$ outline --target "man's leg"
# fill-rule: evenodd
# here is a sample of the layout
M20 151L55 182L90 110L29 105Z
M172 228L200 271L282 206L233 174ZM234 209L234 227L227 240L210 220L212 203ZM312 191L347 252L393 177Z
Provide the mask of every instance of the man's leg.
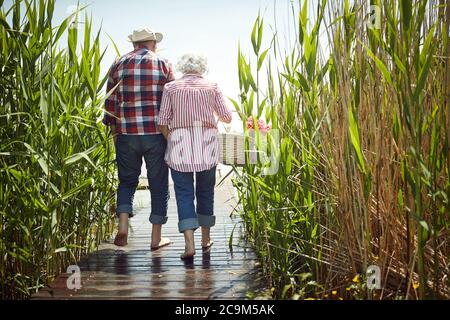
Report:
M167 212L169 195L168 182L168 168L164 160L166 145L166 139L161 135L151 135L142 137L145 148L144 157L146 164L149 187L151 195L151 208L150 221L152 224L152 234L151 249L155 250L163 246L170 244L170 239L162 237L162 225L167 222Z
M119 185L117 195L117 206L116 213L119 219L119 228L114 243L119 246L124 246L127 244L128 230L128 219L133 216L132 208L134 195L137 187L142 163L142 155L138 152L136 137L131 136L119 135L115 144L116 154L116 160L118 169Z
M215 225L214 206L214 189L216 181L216 167L209 170L196 173L196 188L197 210L197 214L198 220L202 230L202 248L206 249L210 247L213 243L210 236L210 228Z

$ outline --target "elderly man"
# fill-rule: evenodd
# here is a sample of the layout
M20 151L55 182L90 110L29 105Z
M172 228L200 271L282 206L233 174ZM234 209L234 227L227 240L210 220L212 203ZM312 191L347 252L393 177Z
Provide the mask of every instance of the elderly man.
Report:
M110 69L107 92L113 92L107 99L105 105L106 110L103 123L109 126L113 134L116 152L116 160L118 169L119 185L117 193L117 206L116 213L119 220L119 229L114 242L117 246L126 246L128 236L128 221L133 215L133 199L138 184L143 158L145 159L147 174L151 196L151 208L150 221L152 225L152 234L151 249L154 250L169 244L171 240L161 237L162 225L167 222L167 208L169 195L168 186L168 169L164 159L166 148L166 142L157 125L163 90L165 84L173 79L173 73L171 65L167 61L156 54L157 43L162 40L163 35L148 28L136 30L128 37L134 47L133 51L117 59Z

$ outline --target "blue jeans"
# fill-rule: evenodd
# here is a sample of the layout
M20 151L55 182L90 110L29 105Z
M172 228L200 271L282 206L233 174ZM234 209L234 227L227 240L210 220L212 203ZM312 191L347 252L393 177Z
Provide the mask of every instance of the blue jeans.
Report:
M195 178L196 182L194 191L194 172L181 172L171 169L171 173L174 184L179 220L178 226L180 234L187 230L194 230L200 227L211 227L215 225L214 206L214 190L216 179L216 167L209 170L195 173ZM196 197L196 209L193 202Z
M150 222L153 224L165 224L167 221L167 211L169 195L168 182L168 168L164 160L164 158L167 142L161 133L157 135L118 135L115 146L116 152L116 160L118 168L119 184L117 195L117 205L116 214L128 213L129 217L133 217L133 199L138 184L141 171L142 161L142 157L146 161L147 175L151 197L151 207Z

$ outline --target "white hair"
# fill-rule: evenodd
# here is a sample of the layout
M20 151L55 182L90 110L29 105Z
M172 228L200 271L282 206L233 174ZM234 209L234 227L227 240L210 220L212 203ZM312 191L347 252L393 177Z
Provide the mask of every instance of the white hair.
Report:
M176 67L178 71L183 74L187 74L192 73L203 75L208 69L208 62L206 56L202 54L198 53L188 53L183 55L182 55L178 62Z

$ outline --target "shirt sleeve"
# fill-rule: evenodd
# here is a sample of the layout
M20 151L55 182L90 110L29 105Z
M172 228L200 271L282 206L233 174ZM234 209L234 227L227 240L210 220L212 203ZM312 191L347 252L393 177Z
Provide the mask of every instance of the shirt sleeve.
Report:
M174 71L173 72L173 67L172 63L169 62L168 65L168 72L167 81L169 82L175 80Z
M172 105L170 97L170 94L167 88L167 86L165 86L162 97L161 106L161 108L159 114L158 125L169 125L172 119L172 113L173 115L172 109Z
M105 103L105 109L103 121L103 124L110 126L112 125L116 125L116 118L118 113L117 94L117 87L106 100ZM117 84L117 75L115 63L111 68L109 74L107 85L107 91L106 89L107 95Z
M173 65L166 59L165 58L162 62L162 69L166 77L166 82L170 82L174 80L175 80L173 68Z
M219 86L215 86L214 94L215 96L215 105L214 109L220 121L227 123L231 123L232 119L232 114L230 110L228 108L222 93L218 87Z

